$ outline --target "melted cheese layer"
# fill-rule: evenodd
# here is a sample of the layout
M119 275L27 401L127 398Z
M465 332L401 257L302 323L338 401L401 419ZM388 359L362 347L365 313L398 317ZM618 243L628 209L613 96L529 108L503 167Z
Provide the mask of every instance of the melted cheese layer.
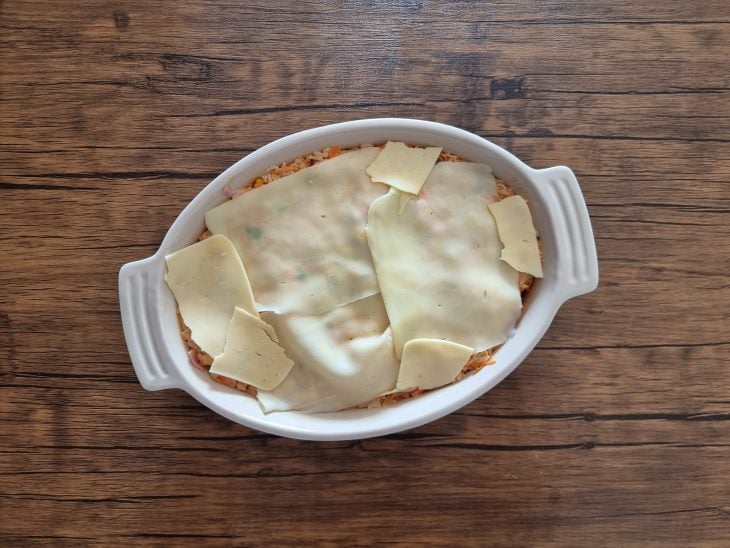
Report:
M367 233L380 287L393 331L396 355L400 357L404 345L411 339L446 339L480 351L496 346L506 340L521 311L521 302L516 271L499 259L502 246L492 217L486 207L497 198L496 184L489 167L481 164L454 162L437 163L418 197L408 201L400 214L400 197L395 193L386 194L373 202L369 211Z
M380 151L374 147L352 151L305 169L250 192L244 193L206 213L206 224L213 233L223 233L231 239L246 266L256 300L261 310L269 310L281 314L320 314L379 292L365 233L368 207L373 200L387 191L386 185L373 183L364 171Z
M263 317L274 326L280 341L295 364L290 374L274 391L258 391L259 402L264 412L292 410L307 412L323 412L336 411L367 403L378 395L395 387L399 364L394 354L392 336L380 293L317 316L279 315L268 312L262 313Z

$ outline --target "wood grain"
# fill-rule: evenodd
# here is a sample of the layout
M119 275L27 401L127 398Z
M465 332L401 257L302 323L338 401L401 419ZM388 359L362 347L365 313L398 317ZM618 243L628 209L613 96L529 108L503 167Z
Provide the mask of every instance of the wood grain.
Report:
M726 545L730 540L730 285L730 4L720 0L645 2L447 2L411 0L356 2L63 2L3 0L0 14L0 545L210 545L432 543L450 545ZM598 244L602 282L596 292L565 304L541 343L514 375L484 397L440 421L402 434L358 442L308 443L269 436L229 423L178 391L147 393L136 382L121 331L115 278L121 264L151 255L178 212L209 180L240 157L279 136L320 124L376 116L405 116L448 122L486 136L536 167L565 164L575 169L588 203Z

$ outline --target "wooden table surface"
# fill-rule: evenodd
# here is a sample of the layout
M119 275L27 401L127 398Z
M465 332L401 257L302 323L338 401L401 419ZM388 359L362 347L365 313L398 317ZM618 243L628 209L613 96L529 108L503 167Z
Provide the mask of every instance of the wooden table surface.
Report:
M730 542L730 293L730 4L725 0L510 2L365 1L147 2L136 0L69 2L3 0L0 8L0 544L211 545L401 543L532 545L721 545ZM598 249L602 282L594 293L566 303L538 347L506 382L458 412L415 430L372 440L331 443L298 442L259 433L222 419L181 391L145 392L136 380L122 335L116 279L121 264L151 255L181 208L220 171L251 151L289 132L333 122L378 116L425 118L460 126L504 146L536 168L565 163L575 170L590 208Z

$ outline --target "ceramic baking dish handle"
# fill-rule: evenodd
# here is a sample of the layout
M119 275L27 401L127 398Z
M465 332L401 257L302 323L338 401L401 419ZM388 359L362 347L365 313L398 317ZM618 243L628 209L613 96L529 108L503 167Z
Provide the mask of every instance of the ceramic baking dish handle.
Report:
M540 178L539 193L545 202L547 214L550 218L556 244L559 287L563 298L567 299L593 291L598 285L598 268L596 248L587 207L574 173L568 167L558 166L538 171Z
M164 340L157 309L158 304L157 285L151 282L157 270L161 267L161 258L155 256L144 260L124 265L119 272L119 294L123 328L133 365L141 385L148 390L157 390L181 387L180 380L169 365L172 361L162 341Z

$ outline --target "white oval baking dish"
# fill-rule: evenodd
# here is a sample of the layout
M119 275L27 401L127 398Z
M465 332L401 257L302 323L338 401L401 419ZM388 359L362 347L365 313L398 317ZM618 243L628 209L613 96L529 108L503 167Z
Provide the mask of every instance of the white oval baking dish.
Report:
M386 118L354 121L330 125L293 134L266 145L237 162L216 178L195 197L173 223L156 254L150 258L124 265L119 273L119 294L124 333L133 365L140 382L146 390L181 388L213 411L243 425L277 435L310 440L336 440L357 439L383 435L415 427L441 417L469 403L495 386L519 365L544 334L561 304L570 298L592 291L598 284L598 266L594 239L587 209L575 176L569 168L560 166L541 170L532 169L507 151L476 135L447 125L419 120ZM203 230L205 212L224 201L223 187L240 187L271 166L331 145L351 146L389 140L402 141L412 145L437 146L473 161L490 165L497 176L512 186L527 198L542 240L544 257L544 278L533 287L513 336L496 353L496 363L459 382L383 408L355 409L332 413L310 414L279 412L264 415L254 398L212 381L209 376L191 366L178 327L175 302L163 279L165 271L164 256L193 243Z

